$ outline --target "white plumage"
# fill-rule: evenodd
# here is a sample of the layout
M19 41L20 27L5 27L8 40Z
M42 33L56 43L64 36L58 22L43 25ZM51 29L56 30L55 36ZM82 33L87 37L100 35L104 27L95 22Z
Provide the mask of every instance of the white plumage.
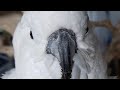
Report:
M16 68L6 73L2 78L5 79L60 79L62 74L60 65L58 61L54 56L46 54L46 48L48 37L54 32L60 28L65 28L73 30L73 31L76 35L78 48L78 53L73 57L74 63L72 73L72 79L102 79L107 78L106 75L106 65L102 58L100 50L98 41L97 41L96 37L91 29L90 28L87 34L86 33L86 28L88 27L87 22L88 20L86 12L82 11L26 11L28 12L24 12L24 14L19 24L18 25L14 34L13 44L15 53L15 64ZM34 40L30 38L30 31L32 31L34 39Z

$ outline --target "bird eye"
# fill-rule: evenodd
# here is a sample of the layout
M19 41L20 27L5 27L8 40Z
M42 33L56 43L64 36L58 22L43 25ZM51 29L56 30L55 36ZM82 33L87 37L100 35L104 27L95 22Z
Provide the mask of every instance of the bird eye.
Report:
M88 26L86 29L86 33L84 34L87 34L89 30Z
M30 31L30 35L31 39L35 39L33 37L32 31Z

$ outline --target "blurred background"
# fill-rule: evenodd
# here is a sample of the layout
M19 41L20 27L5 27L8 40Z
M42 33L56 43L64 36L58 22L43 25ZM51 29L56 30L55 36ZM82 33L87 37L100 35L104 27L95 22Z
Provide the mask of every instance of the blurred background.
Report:
M118 80L120 77L120 11L88 11L88 15L90 20L90 24L94 31L94 32L97 36L99 41L100 41L100 45L104 60L107 62L108 68L108 75L111 76L117 76ZM18 11L0 11L0 73L9 69L7 68L2 68L6 65L8 65L11 69L10 65L7 64L10 62L14 62L14 52L12 44L13 33L14 33L16 27L22 16L22 12ZM14 67L16 66L11 66Z

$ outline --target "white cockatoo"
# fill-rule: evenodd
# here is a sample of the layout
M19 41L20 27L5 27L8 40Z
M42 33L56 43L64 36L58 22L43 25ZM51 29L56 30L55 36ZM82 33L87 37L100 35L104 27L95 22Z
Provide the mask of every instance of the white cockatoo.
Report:
M15 55L15 68L3 75L2 79L106 79L107 77L107 68L106 64L102 58L101 52L99 47L99 43L97 39L92 30L89 26L89 20L86 12L84 11L25 11L22 18L18 25L14 34L13 40L13 44Z

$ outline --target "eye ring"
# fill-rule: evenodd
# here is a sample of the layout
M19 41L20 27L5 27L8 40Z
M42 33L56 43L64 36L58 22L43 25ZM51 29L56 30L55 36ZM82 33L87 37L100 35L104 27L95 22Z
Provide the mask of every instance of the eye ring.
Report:
M33 31L30 31L30 35L31 39L34 39L32 32Z

